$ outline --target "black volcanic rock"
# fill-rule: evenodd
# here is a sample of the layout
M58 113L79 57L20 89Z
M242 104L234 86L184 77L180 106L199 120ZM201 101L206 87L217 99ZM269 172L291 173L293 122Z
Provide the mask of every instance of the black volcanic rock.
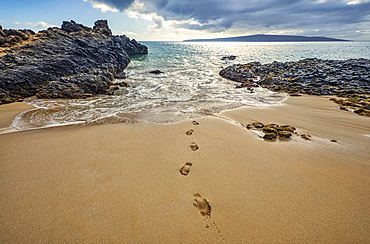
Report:
M89 31L91 30L91 28L84 26L81 24L76 23L75 21L71 20L70 22L68 21L63 21L62 24L61 29L69 33L73 32L84 31L82 30Z
M157 69L157 70L150 71L148 72L154 74L158 74L165 73L161 71Z
M244 64L236 64L222 69L219 73L222 77L239 82L244 83L251 78L256 78L256 84L276 92L285 92L295 96L300 94L317 95L335 95L346 99L333 100L341 105L341 109L352 111L352 110L361 115L370 116L370 59L330 60L324 60L313 58L301 60L282 63L282 62L274 62L266 64L255 62Z
M23 30L18 30L8 29L10 30L4 29L4 31L1 25L0 26L0 47L11 47L11 46L19 43L25 41L23 40L28 40L31 36L35 34L32 30L25 29Z
M234 60L238 57L237 56L231 55L229 56L225 56L220 59L222 60Z
M61 28L50 28L35 34L31 31L25 30L2 30L10 38L18 37L16 41L1 44L0 38L0 47L9 47L0 51L0 104L12 102L25 97L36 95L41 98L81 98L88 94L105 94L110 88L115 77L120 78L124 77L124 70L130 62L129 55L138 54L147 54L147 47L125 36L113 36L106 20L97 20L93 28L86 27L73 21L64 21ZM22 36L19 32L24 33L28 38Z
M103 34L107 36L111 36L112 34L112 33L109 27L108 28L108 24L107 20L97 20L94 24L93 30L97 33L99 33Z
M254 62L245 64L236 64L222 69L219 73L222 77L239 82L243 82L249 78L259 78L258 84L271 90L292 93L298 92L313 95L347 95L355 93L366 94L370 94L370 59L330 60L324 60L313 58L301 60L282 63L283 62L274 62L266 64L262 64L258 62Z

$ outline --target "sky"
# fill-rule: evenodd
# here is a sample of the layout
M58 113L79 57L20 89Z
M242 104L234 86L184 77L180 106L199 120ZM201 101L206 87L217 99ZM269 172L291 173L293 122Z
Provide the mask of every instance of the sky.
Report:
M84 25L92 27L95 21L99 19L107 19L113 34L120 35L124 34L131 38L140 41L179 41L188 39L229 37L259 34L321 36L361 41L370 41L370 0L58 0L0 0L0 24L5 29L30 29L37 31L54 26L60 27L63 20L73 20Z

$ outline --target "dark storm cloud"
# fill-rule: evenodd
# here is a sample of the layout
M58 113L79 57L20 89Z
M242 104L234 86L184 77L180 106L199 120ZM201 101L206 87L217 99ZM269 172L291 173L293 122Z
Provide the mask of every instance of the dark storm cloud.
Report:
M176 20L180 21L195 20L191 23L185 22L174 26L188 29L203 30L209 29L214 31L228 29L232 27L242 28L248 26L252 26L284 28L317 28L328 25L337 26L354 24L363 22L370 14L370 2L363 0L356 4L349 4L343 0L328 0L324 1L312 0L209 0L135 0L141 5L133 4L134 0L94 0L97 2L101 2L121 10L127 8L131 5L131 9L140 13L155 13L160 16L165 20Z
M96 2L103 3L107 5L115 8L121 11L122 11L128 8L135 0L95 0L91 2Z

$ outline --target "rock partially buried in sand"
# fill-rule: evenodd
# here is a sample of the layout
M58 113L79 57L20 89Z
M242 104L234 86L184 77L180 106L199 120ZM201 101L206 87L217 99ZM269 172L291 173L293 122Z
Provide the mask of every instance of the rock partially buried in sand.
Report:
M349 95L344 95L345 98L338 99L336 98L332 98L328 99L330 100L338 104L339 104L339 109L347 111L351 111L357 114L362 116L366 116L370 117L370 95L366 94L358 95L360 94L351 94Z
M301 138L305 140L311 140L311 135L307 134L301 134Z
M292 133L295 133L293 132L297 129L296 128L289 125L282 125L284 126L280 126L276 129L279 131L288 131Z
M277 136L275 133L266 133L263 137L263 139L269 140L273 141L276 140Z
M256 128L263 128L265 125L259 122L253 122L251 125Z
M249 124L245 127L250 130L253 129L258 131L262 131L264 134L264 136L262 136L263 139L271 141L275 141L278 137L281 140L290 139L293 133L295 133L296 128L289 125L283 125L281 126L277 124L272 123L265 125L262 123L258 122L254 122L251 124Z
M291 132L287 131L278 131L278 134L279 138L291 138L292 134Z
M254 128L255 127L251 124L247 124L246 127L249 131L250 130Z
M266 126L262 128L262 130L265 134L269 134L272 133L276 135L278 134L277 130L273 127Z

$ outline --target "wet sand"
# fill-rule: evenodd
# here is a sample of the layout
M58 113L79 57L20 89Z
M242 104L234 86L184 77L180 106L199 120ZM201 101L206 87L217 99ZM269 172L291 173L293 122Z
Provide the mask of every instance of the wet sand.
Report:
M2 129L10 126L11 124L13 119L20 113L34 108L34 107L22 102L18 102L9 104L1 105L0 108L0 113L1 117L0 118L0 129Z
M243 108L227 111L218 115L197 120L198 124L188 121L170 125L106 125L72 126L21 132L0 135L0 243L252 243L370 243L370 118L335 109L335 104L324 97L291 97L281 106L262 108ZM256 121L267 123L289 124L296 127L298 134L306 133L312 135L312 140L307 141L297 136L288 141L267 142L261 139L253 132L234 124L231 120L245 125ZM9 124L10 112L0 106L0 122L2 126Z

